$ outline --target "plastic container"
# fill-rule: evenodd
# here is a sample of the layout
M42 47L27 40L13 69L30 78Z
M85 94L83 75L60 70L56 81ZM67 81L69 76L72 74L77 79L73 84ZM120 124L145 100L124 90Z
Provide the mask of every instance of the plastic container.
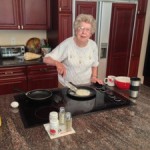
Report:
M58 134L59 124L58 117L58 113L54 111L52 113L51 111L49 115L50 129L50 134L53 135L57 135Z

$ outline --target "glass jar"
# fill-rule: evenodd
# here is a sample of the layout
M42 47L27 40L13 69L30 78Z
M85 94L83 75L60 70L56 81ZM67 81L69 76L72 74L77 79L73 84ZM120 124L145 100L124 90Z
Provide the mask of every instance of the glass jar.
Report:
M72 117L70 112L66 112L65 116L66 122L66 130L67 132L72 130Z
M60 107L59 114L59 123L60 125L64 125L65 123L65 108L64 107Z

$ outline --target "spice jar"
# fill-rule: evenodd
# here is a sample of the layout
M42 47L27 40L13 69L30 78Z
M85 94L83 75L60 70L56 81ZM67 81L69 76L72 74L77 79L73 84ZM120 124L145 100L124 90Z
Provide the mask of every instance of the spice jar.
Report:
M60 125L64 125L65 123L65 108L64 107L60 107L59 114L59 123Z
M66 112L65 116L66 122L66 131L71 131L72 129L72 117L70 112Z
M58 133L59 124L58 117L58 113L54 111L52 111L52 113L51 111L49 115L50 129L50 134L53 135L57 135Z

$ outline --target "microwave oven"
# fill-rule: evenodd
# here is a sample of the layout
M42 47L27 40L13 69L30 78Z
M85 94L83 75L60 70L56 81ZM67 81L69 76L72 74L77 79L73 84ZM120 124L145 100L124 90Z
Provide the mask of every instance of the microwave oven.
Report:
M25 52L25 46L23 45L19 45L15 46L0 46L0 54L1 58L8 58L20 56L24 54Z

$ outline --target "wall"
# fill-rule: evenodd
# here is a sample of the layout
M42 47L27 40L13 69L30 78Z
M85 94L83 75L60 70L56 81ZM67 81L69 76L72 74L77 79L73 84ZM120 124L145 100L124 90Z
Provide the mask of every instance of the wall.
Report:
M29 39L33 37L36 37L42 39L44 38L45 40L46 36L46 31L44 30L0 30L0 45L26 45L26 43L28 40Z
M148 0L147 10L145 22L144 32L143 37L141 51L140 60L138 72L138 77L140 77L142 81L143 84L143 79L144 79L143 75L143 71L144 67L145 57L147 45L148 36L150 25L150 0Z

